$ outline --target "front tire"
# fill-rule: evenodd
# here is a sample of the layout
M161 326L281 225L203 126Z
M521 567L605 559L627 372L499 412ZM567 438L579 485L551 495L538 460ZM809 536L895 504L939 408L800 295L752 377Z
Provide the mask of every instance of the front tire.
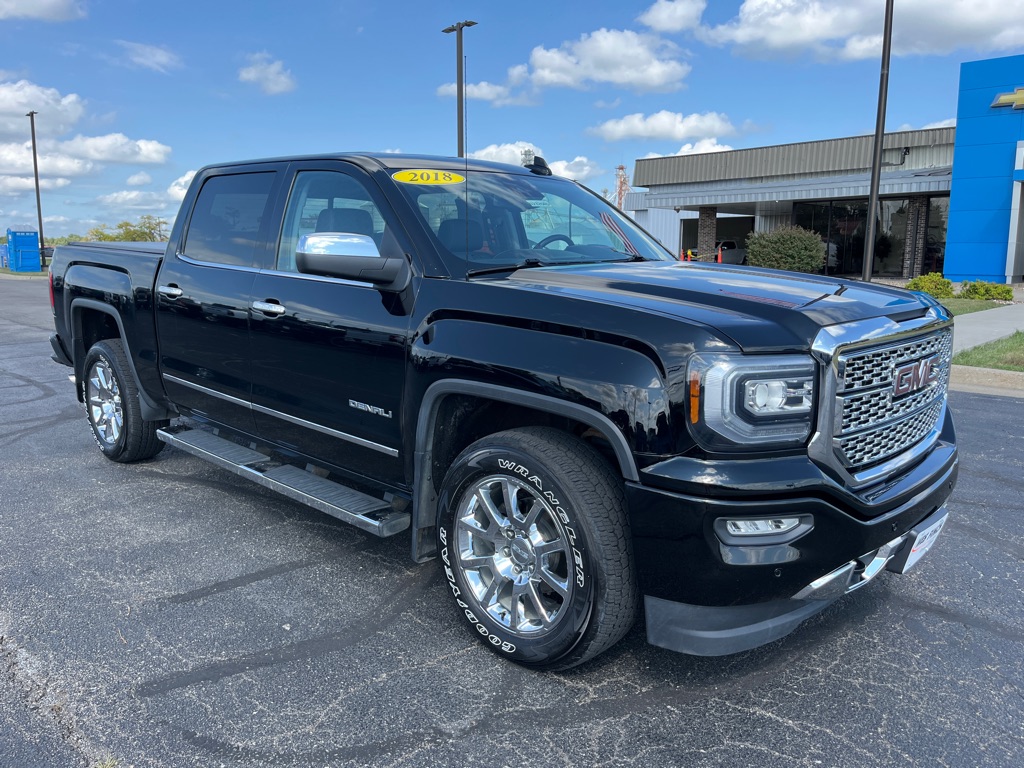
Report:
M151 458L162 450L164 443L157 438L156 431L167 425L167 421L144 421L141 414L139 394L123 345L119 339L108 339L97 343L90 348L84 363L84 394L89 423L98 446L108 459L124 463L139 461Z
M438 527L439 549L449 588L463 617L470 623L473 633L492 650L520 664L536 668L567 669L591 659L619 641L631 627L637 614L638 598L632 563L631 545L622 481L594 449L559 430L537 427L512 430L485 437L463 451L448 470L440 495Z

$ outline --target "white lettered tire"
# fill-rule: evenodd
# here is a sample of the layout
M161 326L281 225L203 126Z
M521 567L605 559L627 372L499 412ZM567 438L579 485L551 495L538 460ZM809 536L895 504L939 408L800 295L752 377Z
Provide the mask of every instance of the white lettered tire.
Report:
M438 520L439 551L448 591L474 635L494 651L518 663L537 668L566 669L585 662L617 643L630 629L637 615L638 601L622 480L594 449L572 436L552 428L530 427L503 432L480 439L457 456L445 478L439 499Z

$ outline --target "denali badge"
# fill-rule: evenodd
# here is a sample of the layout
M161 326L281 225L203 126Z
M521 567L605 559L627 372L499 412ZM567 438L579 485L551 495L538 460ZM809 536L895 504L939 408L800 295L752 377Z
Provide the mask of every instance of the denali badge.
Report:
M392 411L383 409L379 407L370 405L350 399L348 403L351 408L363 411L386 418L392 418Z
M906 364L896 369L894 373L893 394L896 398L923 389L938 379L939 371L936 364L940 355L936 354L922 360Z

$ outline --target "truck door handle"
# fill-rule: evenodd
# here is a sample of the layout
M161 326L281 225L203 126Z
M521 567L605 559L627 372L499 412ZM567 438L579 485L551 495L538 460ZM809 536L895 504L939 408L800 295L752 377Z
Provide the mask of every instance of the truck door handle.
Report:
M181 297L184 291L174 284L163 286L159 286L157 290L159 294L171 299L175 299Z
M251 305L253 309L273 316L280 316L286 312L286 308L282 305L276 302L254 301Z

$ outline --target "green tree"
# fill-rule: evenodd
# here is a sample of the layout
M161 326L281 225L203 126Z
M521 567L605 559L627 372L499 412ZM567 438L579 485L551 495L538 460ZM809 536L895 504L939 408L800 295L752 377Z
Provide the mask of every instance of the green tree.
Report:
M161 218L150 215L142 215L136 223L125 220L120 222L112 229L107 225L101 225L88 230L86 240L97 241L155 242L168 240L167 230L168 222Z

